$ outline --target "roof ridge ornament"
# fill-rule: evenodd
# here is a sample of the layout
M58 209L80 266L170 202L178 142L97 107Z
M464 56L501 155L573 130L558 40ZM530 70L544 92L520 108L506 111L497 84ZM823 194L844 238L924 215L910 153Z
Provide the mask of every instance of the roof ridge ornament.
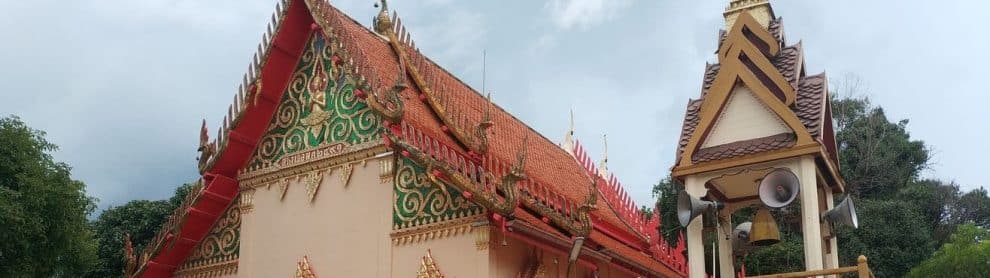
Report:
M480 122L475 125L473 130L465 122L466 118L455 111L449 110L446 104L452 99L444 92L436 91L432 85L439 83L436 74L421 71L420 65L426 65L429 61L420 54L406 29L401 23L401 19L393 12L393 19L389 21L386 1L382 1L382 9L376 18L375 25L376 32L386 37L390 46L397 56L398 62L406 67L406 71L411 78L414 84L421 91L420 100L425 101L442 123L443 129L468 149L468 157L477 162L487 153L488 149L487 131L493 124L490 119L490 110L493 105L489 97L489 105ZM411 59L411 55L418 55L416 60ZM413 49L412 54L405 50L408 48Z
M725 19L725 29L727 30L731 29L739 15L742 13L748 13L754 17L764 28L768 28L771 21L776 18L774 14L771 6L768 0L730 0L723 15Z
M564 140L561 144L560 147L573 157L575 156L574 150L575 146L574 136L575 132L574 123L574 118L573 107L570 111L569 125L568 130L565 135Z
M374 31L382 35L386 35L386 32L394 27L393 21L389 18L388 5L386 0L380 0L381 8L378 14L373 21ZM379 7L379 3L375 3L374 7Z
M416 143L404 140L398 132L417 132L411 127L403 123L399 128L388 129L384 133L386 144L418 164L425 167L428 179L445 191L448 185L457 188L465 198L506 217L510 217L518 206L517 189L518 182L527 179L523 171L527 149L525 143L517 155L517 162L498 181L497 190L491 189L484 183L496 181L489 169L482 172L480 167L464 167L464 165L452 165L447 161L438 158L438 154L459 156L457 152L433 141L427 137L422 137L433 143L425 142L427 148L421 148L415 145ZM502 191L503 196L499 197L497 191Z

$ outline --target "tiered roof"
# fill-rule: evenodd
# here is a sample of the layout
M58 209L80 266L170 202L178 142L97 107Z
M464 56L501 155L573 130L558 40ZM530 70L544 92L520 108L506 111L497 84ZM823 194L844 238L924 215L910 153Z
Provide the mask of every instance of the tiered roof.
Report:
M360 79L357 94L368 98L369 105L378 110L399 109L400 115L384 113L390 127L385 143L405 155L441 162L447 167L431 173L437 178L450 180L462 176L461 182L473 181L480 192L492 195L490 210L498 212L498 202L518 202L513 211L494 217L511 217L540 232L542 236L570 242L571 237L586 237L592 252L609 254L611 262L639 275L660 276L684 276L683 241L673 249L657 235L658 219L644 219L616 179L591 172L576 161L569 153L481 95L419 52L396 16L389 21L386 11L375 22L378 35L322 0L285 0L276 13L232 108L215 141L202 137L201 170L205 178L166 225L142 256L137 275L152 276L170 274L202 237L237 192L236 173L246 162L271 118L307 36L312 32L322 32L327 39L346 53L339 61ZM379 101L380 92L398 91L398 98ZM493 177L503 177L499 186ZM598 196L603 196L604 202L596 202Z
M775 69L787 82L790 88L794 90L796 98L792 104L787 106L796 116L812 139L826 148L829 164L838 165L835 149L834 135L832 131L827 88L827 79L824 73L812 75L806 74L803 51L801 43L787 45L783 33L782 18L771 19L765 30L772 39L771 43L780 50L775 53L761 51ZM783 133L774 135L715 146L699 148L692 153L690 164L696 164L745 157L751 155L794 147L798 140L795 133ZM702 106L723 67L718 63L706 65L701 90L700 98L688 101L679 142L676 159L678 165L682 164L683 155L698 127L701 118L700 114ZM724 45L728 32L723 30L719 34L719 50L724 51ZM764 41L754 36L747 39L758 46Z

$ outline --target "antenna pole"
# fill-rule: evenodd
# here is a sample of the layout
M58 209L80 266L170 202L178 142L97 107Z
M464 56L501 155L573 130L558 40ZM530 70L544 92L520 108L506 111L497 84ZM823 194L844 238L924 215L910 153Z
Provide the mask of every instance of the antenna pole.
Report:
M482 93L487 93L486 90L486 50L483 49L483 75Z

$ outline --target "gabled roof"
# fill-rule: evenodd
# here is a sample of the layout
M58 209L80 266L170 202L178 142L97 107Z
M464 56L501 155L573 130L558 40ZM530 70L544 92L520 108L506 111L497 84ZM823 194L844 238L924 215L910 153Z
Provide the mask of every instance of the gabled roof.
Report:
M802 46L800 42L794 45L782 47L774 54L767 57L775 70L774 74L779 73L795 91L795 101L786 107L797 116L807 133L817 142L826 145L834 145L834 135L825 131L827 125L830 131L831 118L824 115L828 106L827 81L824 73L806 76ZM797 141L795 134L780 134L699 149L691 155L691 163L699 163L740 157L792 147ZM707 98L712 87L724 65L718 64L707 64L701 88L701 98L694 100L690 100L687 105L678 146L676 160L678 165L701 120L700 114L702 105ZM766 31L774 40L767 44L784 46L782 19L778 18L771 21ZM728 32L722 31L719 35L721 50ZM837 165L836 155L830 150L831 159Z
M202 238L198 231L208 229L236 194L238 186L235 174L244 166L271 118L294 65L304 47L307 35L320 29L336 38L332 41L349 53L348 62L375 91L389 86L381 79L399 76L408 84L424 81L440 95L441 107L427 101L421 86L410 86L400 92L404 107L403 124L416 130L420 143L427 142L451 151L450 157L467 157L472 153L480 156L480 163L495 168L510 164L522 150L530 157L524 168L527 178L521 185L522 189L559 215L574 215L577 205L598 194L590 185L604 182L600 177L592 177L564 150L504 110L498 107L418 51L403 28L399 33L411 64L401 65L388 41L322 0L284 0L274 19L244 82L243 87L215 141L207 143L209 138L203 137L201 170L204 175L204 186L194 192L159 233L152 248L146 249L138 275L151 276L168 276ZM591 213L593 244L597 244L604 250L614 250L620 259L635 263L633 267L662 269L647 269L641 273L657 271L667 274L683 275L683 266L675 271L647 252L650 240L634 228L617 210L606 203ZM464 132L455 137L449 129L468 127L485 120L485 111L492 106L490 120L495 123L487 132L487 151L479 153L463 140ZM547 224L546 212L516 209L519 217L545 233L565 237L558 226ZM404 67L414 67L424 80L414 80L410 74L405 74ZM203 217L185 217L192 212L202 211ZM196 233L181 232L195 228ZM160 247L175 244L171 249Z

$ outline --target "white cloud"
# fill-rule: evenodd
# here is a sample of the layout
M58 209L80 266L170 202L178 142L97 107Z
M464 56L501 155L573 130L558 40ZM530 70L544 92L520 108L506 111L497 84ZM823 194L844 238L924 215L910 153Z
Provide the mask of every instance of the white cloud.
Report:
M586 28L606 21L614 17L619 11L628 6L632 2L629 0L553 0L545 5L545 8L549 10L554 24L563 29L570 29L574 27Z

